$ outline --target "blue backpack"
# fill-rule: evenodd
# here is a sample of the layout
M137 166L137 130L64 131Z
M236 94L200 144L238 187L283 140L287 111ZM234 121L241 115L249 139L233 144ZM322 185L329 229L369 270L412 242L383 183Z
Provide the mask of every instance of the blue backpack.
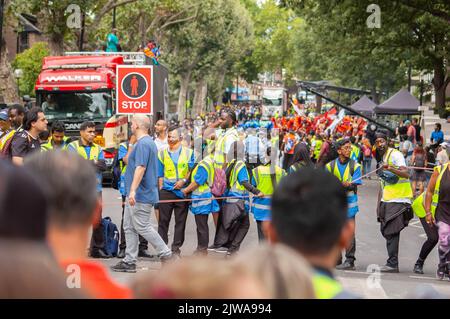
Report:
M119 232L117 227L112 221L110 217L104 217L106 218L102 218L102 222L104 233L104 238L105 242L104 251L109 255L116 256L118 251L119 241Z

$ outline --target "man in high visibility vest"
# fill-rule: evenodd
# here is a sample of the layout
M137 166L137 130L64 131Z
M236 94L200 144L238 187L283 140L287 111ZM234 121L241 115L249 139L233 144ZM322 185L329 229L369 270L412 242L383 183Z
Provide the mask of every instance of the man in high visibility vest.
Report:
M41 151L47 151L57 149L66 149L69 143L69 137L65 136L65 128L64 123L60 122L61 121L57 121L52 124L51 131L51 136L48 142L43 144L41 144Z
M381 179L380 203L377 212L378 220L381 224L381 232L387 243L387 249L389 257L385 266L381 267L380 272L399 273L398 262L398 257L400 234L401 230L409 223L409 213L411 209L411 202L413 195L409 179L409 175L403 154L398 150L388 147L387 135L379 132L376 136L375 145L382 159L383 170L378 172Z
M102 148L93 142L96 135L94 122L86 121L80 125L80 139L72 142L68 145L67 149L78 154L85 159L91 161L96 168L97 188L97 192L100 199L102 198L102 172L106 170L106 164ZM90 256L94 258L110 258L113 257L105 252L105 245L104 230L101 221L102 218L101 211L96 222L93 226L93 230L90 247Z
M275 149L273 153L271 148L267 148L267 154L264 165L261 165L254 169L252 173L252 185L256 187L261 193L259 197L253 199L252 208L252 212L257 223L259 241L263 241L266 237L264 232L271 218L271 197L277 185L286 174L285 170L284 170L276 164L277 153Z
M326 170L338 178L347 192L347 201L348 207L347 214L349 221L355 225L355 217L359 210L358 205L357 186L362 184L361 179L361 165L349 157L353 146L349 139L343 139L337 143L338 158L332 161L326 165ZM345 258L346 257L345 263L342 263L341 255L338 260L336 268L340 270L355 270L355 264L354 266L356 247L355 233L353 236L350 246L346 248Z
M283 178L272 196L272 219L267 228L269 243L282 243L294 249L306 259L314 269L314 274L312 280L317 299L340 299L357 298L345 290L333 274L335 263L342 250L349 246L354 232L354 224L347 218L347 194L341 182L326 171L309 168L303 168Z
M159 151L158 156L159 196L160 200L174 200L174 202L162 203L159 204L159 211L158 232L166 244L168 244L168 233L170 221L173 213L175 218L175 226L173 242L171 248L173 254L181 255L180 249L184 242L185 236L185 229L188 212L188 202L176 202L176 200L183 199L184 196L181 190L186 186L191 172L194 167L194 154L192 149L185 147L181 145L182 138L180 128L173 126L168 129L168 148Z
M213 197L211 190L214 179L214 163L213 158L214 150L214 146L208 151L212 152L197 164L191 175L191 182L188 187L181 190L184 196L192 193L191 211L194 215L197 228L197 235L198 245L195 253L203 254L207 254L209 239L209 235L208 218L210 213L218 212L220 209L218 202Z

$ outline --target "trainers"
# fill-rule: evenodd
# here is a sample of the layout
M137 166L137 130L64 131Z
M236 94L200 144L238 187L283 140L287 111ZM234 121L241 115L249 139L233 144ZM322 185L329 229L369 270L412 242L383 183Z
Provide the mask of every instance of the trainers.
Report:
M417 261L415 265L414 266L413 272L417 274L424 274L423 269L423 263L422 263L418 261Z
M397 267L393 267L388 265L385 265L380 267L380 272L385 273L399 273L399 269L397 265Z
M226 253L228 252L228 248L224 247L219 247L215 249L214 248L214 252L221 253Z
M336 266L336 269L339 270L354 270L356 269L354 263L355 262L351 262L346 260L345 262L341 264Z
M114 257L111 255L109 255L105 253L102 249L98 249L96 250L92 250L90 253L90 257L93 258L99 258L108 259Z
M123 261L120 261L119 263L114 266L111 267L111 270L117 272L136 273L136 265L134 264L127 263Z
M151 254L150 254L145 250L139 250L138 257L150 258L154 258L155 256Z
M208 247L207 250L210 251L214 251L218 248L220 248L220 246L212 245Z

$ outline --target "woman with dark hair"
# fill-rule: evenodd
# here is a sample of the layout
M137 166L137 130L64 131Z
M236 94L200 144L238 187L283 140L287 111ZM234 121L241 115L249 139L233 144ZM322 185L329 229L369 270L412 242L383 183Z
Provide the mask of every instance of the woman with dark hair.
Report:
M293 163L290 167L289 169L289 173L295 172L296 171L303 167L308 167L313 168L314 166L313 162L311 161L310 154L308 147L304 142L300 142L295 146L294 150L293 159Z

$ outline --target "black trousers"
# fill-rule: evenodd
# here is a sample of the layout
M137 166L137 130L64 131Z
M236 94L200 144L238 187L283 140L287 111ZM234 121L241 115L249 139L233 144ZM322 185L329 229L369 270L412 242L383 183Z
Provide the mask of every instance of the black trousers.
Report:
M234 252L239 250L240 246L249 230L250 225L249 218L248 214L242 211L242 215L236 220L228 230L224 227L223 222L219 223L216 232L214 242L214 246L220 247L224 247L228 248L230 252ZM226 204L229 205L236 205L234 204Z
M122 216L120 230L120 240L119 249L122 250L126 250L126 244L125 233L123 227L123 220L125 207L125 203L126 197L122 195ZM139 236L139 251L147 251L148 247L148 243L146 239L140 235Z
M104 250L105 246L104 228L102 222L102 211L100 211L100 215L95 222L93 226L93 230L90 243L90 252L91 254L99 250ZM98 195L101 200L102 196L102 192L99 192Z
M427 238L422 247L419 256L420 261L424 261L437 244L439 239L438 230L436 226L432 226L428 224L427 223L425 218L420 218L420 221L426 234Z
M168 233L170 221L172 216L173 211L175 218L175 226L174 237L172 245L172 251L178 253L185 240L185 229L188 211L188 202L174 202L170 203L159 203L159 213L158 232L159 234L166 244L168 244ZM172 192L164 190L160 190L160 200L176 200L181 199Z
M209 214L197 214L193 216L195 216L195 220L197 228L197 238L198 242L197 249L198 252L205 251L207 250L209 242L209 233L208 220Z
M388 259L386 264L391 267L397 268L398 266L398 255L399 249L400 233L396 233L398 234L387 235L385 236L386 240L386 244L388 253Z
M345 255L346 261L348 261L352 263L356 260L355 256L356 248L356 235L355 237L356 232L356 230L353 234L353 237L349 247L345 250ZM342 262L342 256L340 256L340 259L339 259L337 264L341 264ZM353 219L354 221L354 216Z
M262 222L263 221L257 221L258 238L259 242L261 242L265 240L265 236L263 231Z

